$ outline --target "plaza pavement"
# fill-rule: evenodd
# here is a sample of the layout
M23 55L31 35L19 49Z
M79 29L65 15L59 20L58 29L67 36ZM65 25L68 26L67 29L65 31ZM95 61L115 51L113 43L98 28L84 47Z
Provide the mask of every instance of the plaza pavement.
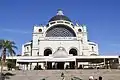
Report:
M10 76L10 79L5 79L8 80L43 80L41 79L45 78L45 80L62 80L61 75L62 71L63 72L65 76L65 80L71 80L71 78L75 76L76 77L78 77L82 79L83 80L88 80L89 75L90 76L94 76L95 78L99 78L97 77L102 76L103 78L103 80L120 80L120 70L118 69L110 69L112 70L108 69L97 69L99 70L95 69L89 69L91 70L87 69L88 70L84 69L85 70L81 69L78 69L74 70L34 70L28 71L30 70L26 71L28 70L24 71L9 71L10 73L15 74L14 76Z

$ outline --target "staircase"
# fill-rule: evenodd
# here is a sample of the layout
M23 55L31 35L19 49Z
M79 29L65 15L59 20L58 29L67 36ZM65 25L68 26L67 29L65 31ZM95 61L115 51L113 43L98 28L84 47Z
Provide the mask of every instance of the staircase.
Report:
M102 69L104 70L98 70L93 69L89 70L42 70L26 71L9 71L13 74L15 74L14 76L10 76L10 79L5 79L8 80L62 80L63 78L62 76L61 78L61 73L64 73L65 78L63 79L66 80L71 80L71 78L75 77L79 78L83 80L88 80L88 77L92 75L93 76L96 78L98 78L98 76L102 76L103 78L103 80L119 80L120 78L119 73L120 75L120 70L106 70ZM78 80L77 78L76 80Z

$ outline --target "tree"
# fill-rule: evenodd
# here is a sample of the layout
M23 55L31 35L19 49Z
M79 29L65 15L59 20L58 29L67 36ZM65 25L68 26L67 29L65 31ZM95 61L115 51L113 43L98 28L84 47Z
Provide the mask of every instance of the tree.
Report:
M8 70L12 70L12 68L16 69L16 60L14 59L9 59L9 61L8 59L6 63Z
M17 47L16 47L14 42L9 40L0 40L0 49L2 53L1 54L1 74L2 72L4 64L5 66L6 55L11 55L12 56L16 54L14 50L15 49L17 49Z

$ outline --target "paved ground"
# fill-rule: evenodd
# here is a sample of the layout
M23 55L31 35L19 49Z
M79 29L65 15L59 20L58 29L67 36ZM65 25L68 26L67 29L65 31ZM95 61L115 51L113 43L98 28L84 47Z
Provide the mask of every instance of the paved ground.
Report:
M44 80L62 80L61 75L62 71L65 75L65 80L71 80L71 78L75 76L81 78L83 80L88 80L88 77L92 75L93 76L96 78L98 78L98 76L102 76L103 78L103 80L120 80L120 70L112 69L113 70L105 69L100 69L98 70L93 69L89 70L44 70L28 71L9 71L14 74L15 74L14 76L10 76L10 79L5 79L8 80L40 80L44 78L46 79Z

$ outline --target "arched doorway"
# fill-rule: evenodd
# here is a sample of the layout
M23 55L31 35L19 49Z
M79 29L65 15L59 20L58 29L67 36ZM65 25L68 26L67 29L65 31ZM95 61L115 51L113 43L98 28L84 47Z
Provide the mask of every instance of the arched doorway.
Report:
M64 69L64 64L66 63L62 62L57 62L57 67L56 65L57 69Z
M77 56L77 50L73 48L71 50L70 48L69 54L73 54L73 56Z
M44 56L49 56L49 54L52 54L52 50L50 49L45 49L44 52Z

